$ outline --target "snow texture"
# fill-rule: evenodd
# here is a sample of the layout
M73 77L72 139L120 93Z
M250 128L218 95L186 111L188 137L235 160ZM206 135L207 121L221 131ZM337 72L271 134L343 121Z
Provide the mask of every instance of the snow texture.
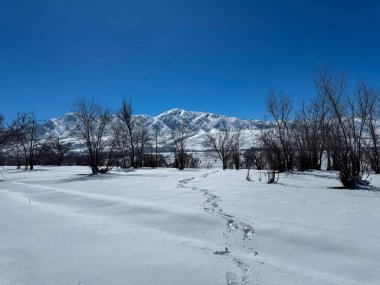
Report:
M93 178L86 167L37 167L35 171L22 171L4 167L0 172L0 285L87 284L230 284L377 284L380 279L380 209L379 204L380 192L374 187L369 190L341 190L335 173L323 172L283 174L277 184L269 185L259 179L259 172L252 171L252 183L245 179L246 171L208 169L180 171L172 169L114 170L109 174ZM379 185L380 177L374 175L372 185Z

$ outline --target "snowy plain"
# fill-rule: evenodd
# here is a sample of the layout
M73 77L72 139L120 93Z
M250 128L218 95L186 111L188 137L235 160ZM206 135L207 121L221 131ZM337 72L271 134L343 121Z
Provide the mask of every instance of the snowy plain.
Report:
M269 185L259 179L259 172L251 171L252 182L246 181L246 171L208 169L179 171L174 169L148 169L128 171L117 169L106 175L91 177L86 167L37 167L35 171L23 171L8 167L0 170L0 285L89 284L234 284L380 284L380 192L376 187L380 182L380 176L372 176L372 190L342 190L334 172L289 173L281 175L278 184Z

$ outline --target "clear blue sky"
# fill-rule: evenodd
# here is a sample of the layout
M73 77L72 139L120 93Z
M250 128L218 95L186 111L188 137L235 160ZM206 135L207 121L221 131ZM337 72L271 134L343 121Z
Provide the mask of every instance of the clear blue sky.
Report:
M47 119L70 111L72 102L79 97L92 98L117 110L123 97L132 97L135 112L155 115L175 107L192 110L207 111L245 118L262 118L265 112L264 99L269 88L282 90L297 100L314 93L312 75L320 66L329 65L335 70L348 72L352 78L360 76L376 87L380 87L380 1L313 1L193 0L79 1L52 1L0 0L0 111L10 119L19 111L34 111L40 119Z

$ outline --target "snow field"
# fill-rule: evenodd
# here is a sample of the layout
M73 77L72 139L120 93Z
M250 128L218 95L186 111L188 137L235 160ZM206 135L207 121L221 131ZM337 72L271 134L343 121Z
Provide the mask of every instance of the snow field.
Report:
M268 185L260 180L258 171L252 171L253 182L245 181L246 171L223 171L218 169L178 171L173 169L161 169L128 171L115 169L111 174L93 178L86 167L39 167L34 171L19 171L12 168L2 169L0 179L0 284L212 284L378 284L380 260L380 193L374 187L371 191L336 189L339 185L334 173L323 172L283 174L277 185ZM374 176L373 185L379 185L380 177Z

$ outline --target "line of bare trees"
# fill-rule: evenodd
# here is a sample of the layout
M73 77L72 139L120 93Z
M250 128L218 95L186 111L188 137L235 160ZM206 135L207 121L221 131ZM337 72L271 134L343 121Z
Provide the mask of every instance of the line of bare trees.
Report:
M366 175L371 172L380 173L380 135L378 131L378 119L380 114L379 91L370 87L363 81L359 81L353 93L348 91L346 75L334 73L327 69L318 73L314 79L317 95L296 108L293 100L283 94L270 90L266 100L267 110L271 118L269 122L262 125L258 141L253 147L242 152L241 130L232 130L230 126L225 125L217 131L212 131L207 134L203 144L204 148L215 155L221 161L223 169L244 167L268 170L268 181L275 182L275 175L280 172L295 170L320 170L323 165L329 170L336 170L344 187L352 188L365 183ZM133 113L132 102L124 99L116 116L102 105L80 98L73 105L73 112L77 119L77 123L70 133L81 143L83 161L91 168L93 174L105 173L115 166L128 168L172 166L181 169L200 167L200 160L192 155L188 150L189 140L192 134L186 125L180 124L171 130L170 134L164 134L161 126L158 121L149 130L148 123L143 117L137 120ZM19 113L13 121L6 125L4 117L0 114L0 163L7 156L13 159L20 169L23 164L26 169L33 169L36 163L63 164L65 160L76 155L78 151L72 152L72 143L63 141L59 137L52 134L48 135L33 113ZM161 153L159 145L164 145L166 152L172 151L172 162Z
M178 126L171 131L170 138L164 142L163 130L159 123L153 124L153 130L148 128L148 123L141 119L137 120L133 113L131 101L123 100L119 111L113 114L105 107L91 100L79 99L73 104L73 113L77 121L71 132L71 136L75 138L75 143L79 143L77 150L73 151L73 142L65 142L57 136L47 133L42 123L38 121L33 113L19 113L16 119L6 126L5 119L0 113L0 164L4 164L5 158L12 164L16 164L19 169L23 164L26 169L33 170L36 163L61 165L70 160L70 164L85 164L89 166L93 174L106 173L115 166L126 168L155 167L172 166L182 170L186 168L196 168L200 166L200 160L187 151L187 142L191 134L187 127L183 125ZM160 147L163 143L167 145L165 152L170 151L174 154L172 160L161 153Z
M25 169L33 170L36 163L46 164L44 163L61 165L65 157L69 152L71 148L71 143L64 142L58 137L54 135L50 135L46 136L42 124L38 121L33 113L18 113L16 118L6 126L4 117L0 114L0 163L4 163L6 159L17 165L17 168L24 166Z
M74 136L83 144L89 165L94 175L108 172L112 167L117 166L128 168L173 166L180 170L199 167L200 163L199 159L192 156L187 150L187 143L190 133L186 126L180 125L171 131L171 149L173 153L173 163L170 164L169 159L159 152L159 146L162 142L162 127L158 124L154 124L153 131L148 129L148 122L137 120L133 115L133 108L131 102L124 99L116 116L112 116L109 111L97 103L80 99L74 105L74 112L79 122L73 132Z
M379 115L379 92L370 87L363 81L359 81L354 92L350 94L347 85L347 80L345 74L337 74L325 69L317 74L314 80L318 96L307 103L303 103L299 109L295 110L293 101L282 93L269 92L266 102L268 112L273 120L274 128L269 128L261 131L260 140L260 150L255 152L265 160L265 168L280 172L296 169L301 171L310 170L320 170L323 162L325 161L327 170L337 170L339 179L345 188L352 188L369 183L365 180L370 172L380 173L380 160L379 135L377 131L377 119Z
M0 162L4 160L4 156L5 146L7 145L8 141L8 131L5 125L5 120L4 116L0 113Z

